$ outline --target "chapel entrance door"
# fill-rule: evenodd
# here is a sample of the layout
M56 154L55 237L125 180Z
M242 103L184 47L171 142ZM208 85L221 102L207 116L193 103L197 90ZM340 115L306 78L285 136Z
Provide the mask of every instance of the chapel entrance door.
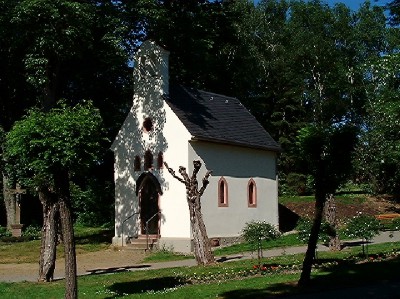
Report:
M159 235L159 222L160 218L159 211L159 195L157 183L158 183L157 179L153 175L149 174L142 179L140 184L139 191L140 208L141 230L141 234Z

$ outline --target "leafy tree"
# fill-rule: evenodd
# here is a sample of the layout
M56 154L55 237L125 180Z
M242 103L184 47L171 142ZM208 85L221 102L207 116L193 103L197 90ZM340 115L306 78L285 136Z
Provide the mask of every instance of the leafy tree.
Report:
M21 120L16 122L6 137L6 144L5 153L8 173L25 185L38 192L43 206L43 214L44 222L42 230L39 280L48 281L52 279L55 265L57 236L56 231L57 219L59 219L61 226L62 239L64 243L66 278L66 298L77 298L77 292L75 246L73 228L69 181L75 175L88 169L91 164L98 160L103 131L102 122L98 109L95 109L92 103L88 102L83 104L79 104L74 107L69 107L62 103L59 108L55 108L46 113L33 109L29 111L28 115Z
M300 159L296 159L295 167L305 174L310 174L314 178L315 202L315 216L303 265L303 270L299 281L299 285L309 283L312 263L320 230L324 207L327 197L332 195L341 183L348 178L351 172L351 159L363 110L363 106L366 96L362 86L364 73L359 68L360 64L373 55L378 55L382 48L378 38L384 37L385 28L383 11L371 7L367 2L358 13L353 14L347 7L339 4L332 8L320 1L297 1L291 3L290 17L287 25L292 35L289 45L292 52L293 64L297 77L301 79L301 93L297 94L299 101L304 107L306 117L302 120L308 124L299 131L294 151ZM371 31L371 36L364 35L368 27ZM362 46L354 48L358 43Z
M377 194L385 193L392 194L399 194L400 190L400 178L399 174L400 156L400 137L399 133L400 129L399 119L400 115L399 79L400 55L396 53L389 55L385 55L365 66L367 75L365 79L368 93L368 101L366 105L367 115L358 146L355 163L357 167L357 177L360 182L369 184L371 191Z
M310 174L314 177L315 187L315 214L313 224L311 230L306 253L303 263L303 269L299 283L300 285L309 283L312 264L321 227L324 207L327 197L334 193L341 183L345 182L351 172L351 156L356 142L357 128L350 125L333 125L330 126L326 125L322 127L317 125L309 125L300 131L298 145L302 156L307 163Z

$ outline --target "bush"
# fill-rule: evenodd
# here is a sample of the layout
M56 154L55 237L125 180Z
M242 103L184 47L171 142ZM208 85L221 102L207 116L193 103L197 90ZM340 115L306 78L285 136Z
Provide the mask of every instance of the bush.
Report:
M379 220L372 216L359 214L351 219L347 224L345 231L346 235L350 238L360 238L366 241L371 239L378 234L381 227ZM363 255L366 256L369 254L366 252L365 247L368 246L368 242L365 245L363 241L362 246Z
M273 240L279 237L280 235L279 231L272 225L264 221L252 221L247 223L246 223L245 227L242 232L242 237L249 243L258 243L259 241L266 240Z
M400 217L398 218L396 218L390 221L390 223L388 225L387 229L391 230L396 231L400 230Z
M280 232L276 228L276 227L271 224L264 221L252 221L247 223L242 231L242 236L246 242L252 245L254 249L257 249L258 255L259 264L261 263L262 253L262 242L263 240L267 241L276 239L280 236Z
M5 227L0 226L0 237L9 237L11 236L11 232Z
M37 225L28 225L23 231L22 236L28 239L33 240L37 240L41 238L41 227Z
M311 233L311 230L313 222L311 219L307 218L300 218L300 219L297 225L296 229L298 232L298 239L303 242L307 243ZM328 222L324 221L321 223L321 227L319 235L319 241L323 243L327 243L332 235L334 235L335 231L334 230Z
M372 216L359 214L351 219L346 225L345 234L350 238L361 238L365 240L369 240L378 234L381 227L379 220Z

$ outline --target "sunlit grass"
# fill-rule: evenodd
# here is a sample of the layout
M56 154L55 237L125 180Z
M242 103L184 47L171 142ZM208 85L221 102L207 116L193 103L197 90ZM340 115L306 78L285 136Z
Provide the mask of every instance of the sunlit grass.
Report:
M0 242L0 263L37 263L39 259L41 240L33 240L32 241L20 242ZM110 231L100 228L94 228L78 226L74 228L76 243L76 253L79 254L97 251L105 249L109 247L111 238ZM57 257L63 257L64 251L63 246L59 245L57 248Z
M354 247L340 252L321 252L318 256L318 261L322 263L320 267L312 272L313 285L312 289L300 289L296 287L296 283L299 278L301 265L304 255L287 255L265 259L262 263L271 264L279 264L286 270L268 273L264 275L252 269L257 260L241 260L222 263L207 267L187 267L117 273L105 275L90 275L78 277L79 298L113 298L118 297L133 298L264 298L281 294L291 294L301 292L306 292L346 286L367 284L380 280L386 280L392 278L397 274L400 262L398 258L378 262L367 259L362 263L355 263L354 257L358 255L360 249ZM0 298L62 298L64 293L64 280L45 284L23 282L19 283L0 283ZM400 250L400 242L389 244L378 244L370 246L370 253L392 253Z

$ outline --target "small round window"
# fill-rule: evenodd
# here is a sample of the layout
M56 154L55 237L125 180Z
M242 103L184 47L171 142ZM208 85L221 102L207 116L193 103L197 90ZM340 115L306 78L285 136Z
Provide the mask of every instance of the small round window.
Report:
M144 119L143 124L143 129L145 133L150 132L153 128L153 123L151 119L151 118L148 117Z

